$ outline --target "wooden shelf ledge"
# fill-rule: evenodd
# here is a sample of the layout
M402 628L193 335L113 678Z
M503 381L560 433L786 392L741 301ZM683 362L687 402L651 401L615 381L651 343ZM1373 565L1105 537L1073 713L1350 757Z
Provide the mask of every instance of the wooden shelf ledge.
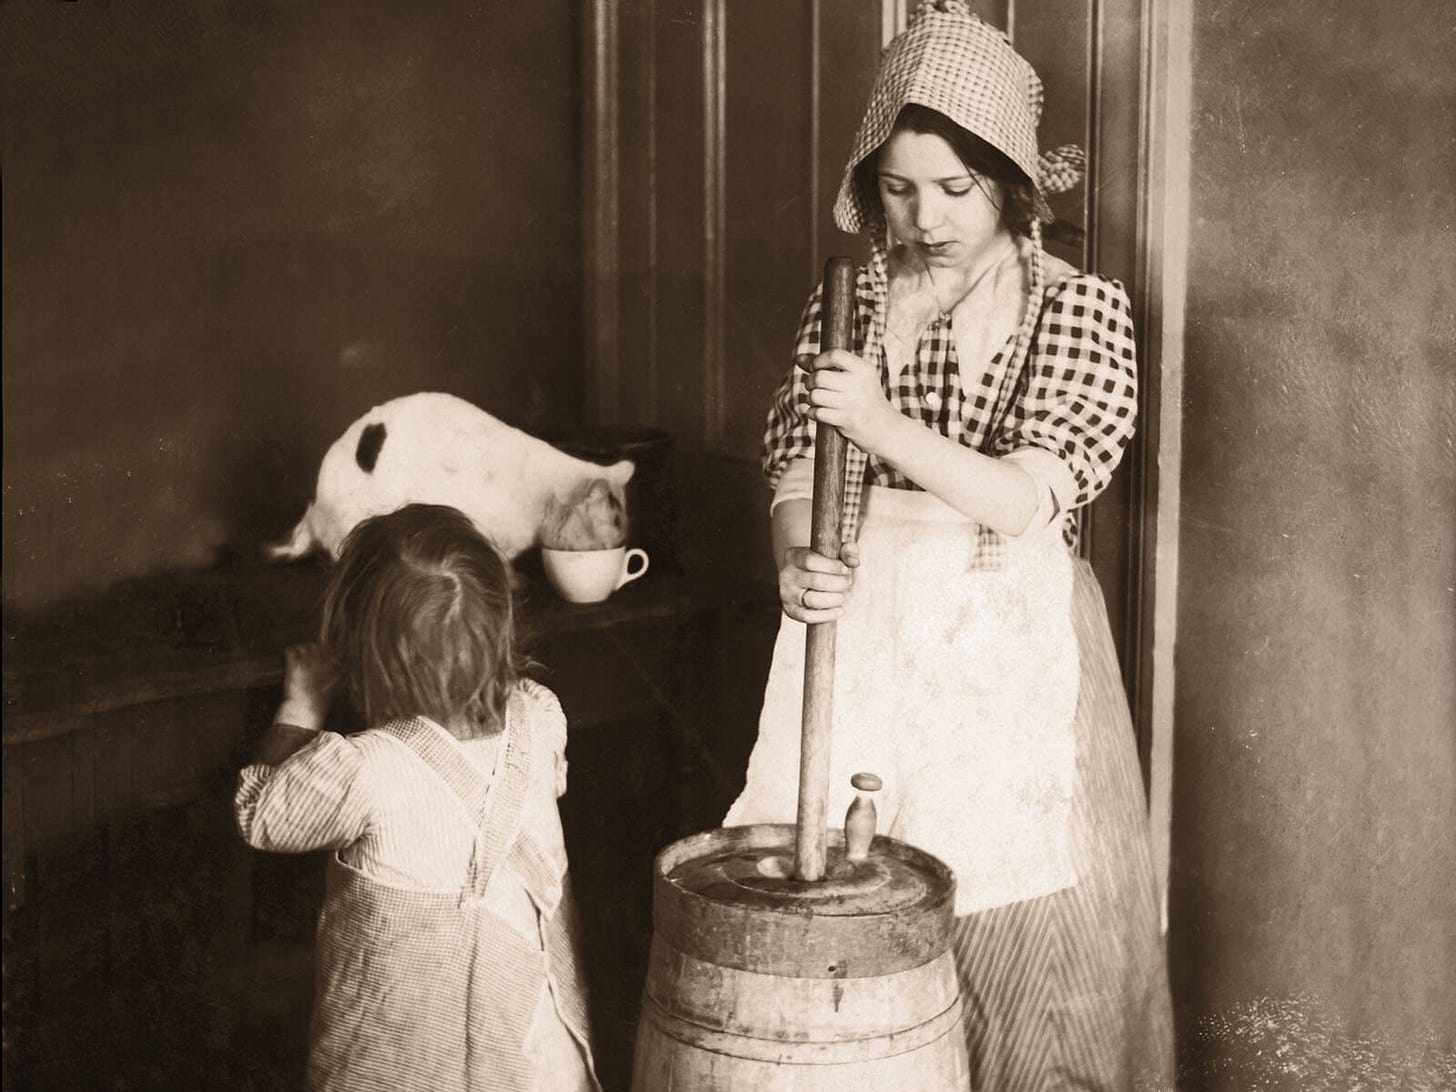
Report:
M4 746L67 734L90 716L169 699L277 685L282 677L282 649L313 636L328 573L325 561L308 560L296 563L243 565L129 581L96 598L72 602L40 613L8 612L4 619ZM637 630L682 624L737 603L762 605L772 594L766 587L690 579L682 574L651 572L600 604L572 605L558 599L528 561L522 565L521 622L524 650L539 656L555 642L575 637L589 642L594 633L611 643Z

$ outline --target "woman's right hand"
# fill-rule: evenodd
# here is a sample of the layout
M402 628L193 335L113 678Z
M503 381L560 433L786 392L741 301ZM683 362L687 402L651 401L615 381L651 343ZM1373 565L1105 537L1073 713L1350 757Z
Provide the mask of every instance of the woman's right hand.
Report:
M779 591L782 608L791 618L804 623L819 623L837 620L843 613L846 598L853 584L854 572L860 561L858 544L850 541L842 546L839 560L833 560L804 547L791 547L784 551L784 558L779 573Z

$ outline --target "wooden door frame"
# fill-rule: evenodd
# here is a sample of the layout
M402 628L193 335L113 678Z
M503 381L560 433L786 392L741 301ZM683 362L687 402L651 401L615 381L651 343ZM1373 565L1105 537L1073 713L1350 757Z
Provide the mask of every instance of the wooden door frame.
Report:
M1142 731L1154 860L1160 885L1165 930L1172 811L1175 656L1179 562L1179 537L1185 313L1188 281L1191 127L1191 0L1143 0L1140 87L1142 121L1137 163L1139 196L1138 265L1134 305L1143 341L1145 395L1136 502L1140 513L1128 562L1134 567L1129 583L1137 629L1129 667L1131 706Z

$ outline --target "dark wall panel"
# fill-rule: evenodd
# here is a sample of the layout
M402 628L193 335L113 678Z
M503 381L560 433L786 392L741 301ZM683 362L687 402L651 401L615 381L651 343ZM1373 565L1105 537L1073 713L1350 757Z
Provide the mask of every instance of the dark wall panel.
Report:
M1415 0L1383 6L1235 2L1194 5L1192 193L1179 612L1172 896L1173 954L1187 1059L1200 1076L1189 1087L1354 1087L1378 1077L1393 1087L1426 1087L1438 1054L1456 1060L1456 648L1453 438L1456 344L1452 305L1456 104L1450 12Z
M150 569L205 564L226 546L247 550L286 531L310 495L318 460L329 442L371 404L419 389L449 389L520 425L574 424L580 417L580 188L576 12L573 3L400 5L381 0L329 3L34 4L0 8L4 125L4 592L7 603L36 604Z

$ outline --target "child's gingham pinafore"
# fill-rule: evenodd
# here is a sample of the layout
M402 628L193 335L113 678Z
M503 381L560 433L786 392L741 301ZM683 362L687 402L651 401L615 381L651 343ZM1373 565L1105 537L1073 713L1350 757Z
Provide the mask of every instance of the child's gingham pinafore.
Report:
M522 817L529 784L532 742L529 725L512 724L510 717L502 740L503 756L489 789L465 759L424 722L405 718L383 728L417 753L456 793L478 827L476 851L467 883L461 891L413 890L382 884L334 856L318 931L317 984L308 1075L308 1088L322 1092L387 1089L391 1092L531 1092L539 1087L527 1053L527 1038L542 986L548 982L557 1012L581 1052L588 1087L597 1088L589 1060L585 988L575 957L578 930L565 869L523 828ZM483 899L491 882L504 869L522 881L539 913L541 937L533 944L494 913Z

